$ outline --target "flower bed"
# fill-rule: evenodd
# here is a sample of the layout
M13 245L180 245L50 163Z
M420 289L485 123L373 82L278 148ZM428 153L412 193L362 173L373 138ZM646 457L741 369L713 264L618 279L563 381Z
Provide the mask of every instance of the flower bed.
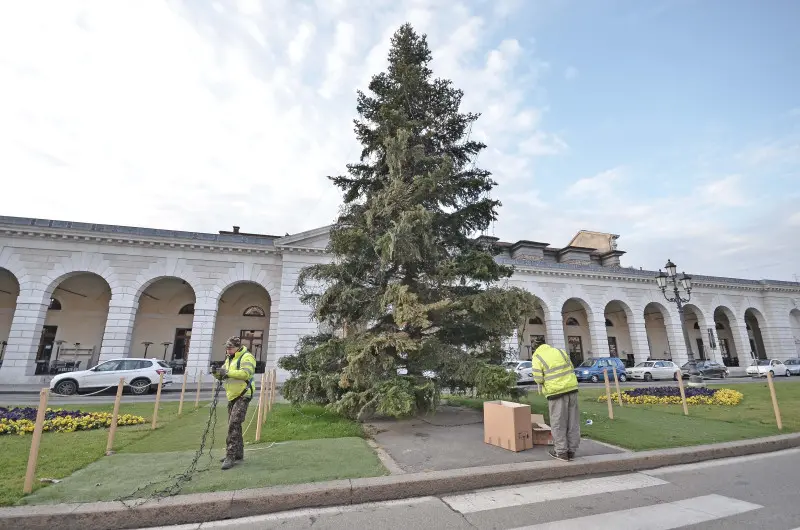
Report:
M73 432L77 430L89 430L110 427L112 414L105 412L82 412L78 410L70 411L48 408L45 413L44 432ZM10 408L0 407L0 435L7 434L17 434L22 435L33 432L38 409L34 407L14 407ZM117 421L118 426L144 424L145 418L128 414L120 414Z
M623 403L638 404L682 404L679 387L665 386L643 387L622 391L622 397ZM743 394L738 391L724 388L720 389L698 388L689 387L685 389L687 404L694 405L721 405L734 406L739 404L743 398ZM619 403L619 397L618 393L612 393L612 400ZM598 402L605 402L608 396L604 394L598 398Z

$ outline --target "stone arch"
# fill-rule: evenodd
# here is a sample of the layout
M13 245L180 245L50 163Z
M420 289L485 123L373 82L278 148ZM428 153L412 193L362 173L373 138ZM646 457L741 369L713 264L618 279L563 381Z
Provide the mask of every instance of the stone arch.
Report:
M582 298L576 296L566 299L561 305L562 325L566 343L573 365L577 366L598 347L592 341L591 326L595 319L591 306ZM579 326L567 325L570 318L578 321Z
M185 360L191 340L194 323L194 312L181 311L186 307L197 303L197 292L188 280L180 276L165 275L150 277L144 281L137 280L130 302L134 314L129 347L130 357L157 357L173 363L173 373L179 375L185 366Z
M709 343L707 333L708 326L704 312L696 304L690 303L684 304L684 315L686 327L690 340L693 352L695 352L695 359L699 360L712 358L712 353L709 349Z
M229 272L222 276L208 289L207 296L217 302L224 292L238 284L243 283L252 283L257 284L264 288L273 303L279 300L280 293L279 278L272 277L271 270L254 264L237 263Z
M80 252L62 260L42 278L43 302L51 297L56 287L71 277L84 273L90 273L100 277L105 281L111 291L119 288L121 283L111 264L99 254Z
M634 351L633 339L630 326L635 318L634 314L630 306L626 302L619 299L612 299L607 302L604 308L604 317L606 321L605 325L609 349L609 354L614 357L619 357L624 360L628 360L628 355L633 355Z
M200 298L200 294L198 290L201 283L195 274L192 268L188 265L184 259L173 259L169 258L152 263L148 268L140 272L126 293L133 299L134 303L138 303L143 292L154 283L164 278L177 278L187 283L192 288L196 298Z
M716 330L718 346L723 363L727 366L738 366L749 359L749 348L742 339L742 334L744 327L744 323L738 322L732 309L725 305L718 305L714 310L712 314Z
M95 365L99 359L105 338L105 330L108 319L112 294L112 287L109 280L116 281L115 277L109 274L100 274L106 270L98 266L93 267L84 262L85 268L94 268L94 271L84 270L54 271L52 280L48 279L43 292L44 297L40 306L43 312L36 353L36 365L35 374L46 374L59 363L73 363L77 369L85 369ZM51 301L57 297L61 310L50 310ZM102 265L97 260L95 265Z
M668 359L675 360L673 352L675 345L673 345L673 334L669 332L674 328L672 316L668 309L661 302L651 301L645 305L642 311L645 324L645 329L649 352L649 358L654 359Z
M548 336L549 331L548 326L549 307L548 303L538 296L534 295L535 299L534 312L523 317L522 322L517 331L516 343L509 344L507 349L516 348L520 359L529 360L537 347L542 343L546 343L550 340Z
M768 358L770 354L767 350L764 334L767 324L766 320L761 311L754 307L750 306L745 309L744 314L744 321L746 328L749 327L747 331L749 342L750 351L754 352L757 358L764 359Z
M4 267L0 266L0 360L4 357L6 348L10 335L11 328L21 288L19 279L13 271Z
M272 298L268 289L263 283L251 280L237 279L226 285L218 297L211 347L212 362L220 362L224 357L224 351L217 345L231 336L239 336L244 344L253 354L257 361L257 371L261 372L271 351L270 344L275 336L277 324L277 305ZM246 314L247 310L253 307L261 308L263 314Z
M26 270L19 260L17 254L13 253L11 247L4 247L0 252L0 268L8 271L13 276L17 283L20 290L21 290L23 285L28 281L28 275Z
M795 354L800 357L800 309L794 308L789 311L790 330L795 346Z

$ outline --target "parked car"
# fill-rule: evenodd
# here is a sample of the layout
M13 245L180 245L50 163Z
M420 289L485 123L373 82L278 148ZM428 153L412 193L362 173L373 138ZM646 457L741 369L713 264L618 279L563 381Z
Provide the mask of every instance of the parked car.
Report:
M729 370L723 365L714 361L704 360L696 361L697 370L700 372L701 377L706 378L718 378L725 379L729 374ZM687 361L681 368L683 378L689 378L689 364Z
M800 359L794 358L796 359L789 359L784 361L784 364L789 371L791 375L800 375Z
M117 386L121 377L125 379L125 385L134 395L144 395L157 387L161 373L163 376L163 385L172 384L172 370L167 362L157 359L142 359L126 358L106 361L88 370L68 372L57 375L50 381L50 390L57 394L72 395L82 391L97 390Z
M679 369L678 365L671 361L665 360L651 360L638 363L634 368L628 369L628 376L632 379L642 380L647 381L669 379L677 380L677 373Z
M602 358L590 358L581 363L574 371L578 381L583 382L589 381L596 383L603 380L603 369L608 370L608 374L609 380L613 380L613 375L612 371L615 366L619 382L625 382L628 377L627 371L621 359L614 357L604 357Z
M532 368L532 362L530 361L512 360L514 361L508 361L504 363L506 370L517 374L517 383L533 383Z
M753 361L751 365L746 370L746 374L752 377L766 377L767 373L771 372L773 376L782 375L788 377L792 374L789 369L781 360L773 359L759 359Z

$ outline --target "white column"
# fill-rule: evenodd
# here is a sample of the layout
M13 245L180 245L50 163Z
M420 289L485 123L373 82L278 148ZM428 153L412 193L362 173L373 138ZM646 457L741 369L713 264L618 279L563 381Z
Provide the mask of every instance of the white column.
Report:
M511 335L504 338L503 343L503 349L508 353L516 356L516 358L520 358L520 354L519 335L518 330L515 329Z
M560 311L547 311L545 314L545 335L546 343L551 346L560 349L564 349L568 350L564 333L563 317Z
M608 344L608 338L607 329L605 325L605 317L604 308L592 307L590 312L587 314L589 331L591 342L591 350L593 355L599 357L606 357L610 356Z
M752 361L750 341L743 315L737 315L734 320L729 322L731 328L730 330L735 345L740 368L749 366Z
M98 363L112 359L130 356L132 349L131 341L138 305L133 296L118 292L113 292L109 305L109 310L103 337Z
M761 330L768 358L773 357L784 359L795 357L796 348L790 322L790 314L792 307L788 299L784 297L765 295L764 300L764 318L766 322L765 329Z
M0 369L0 383L11 384L22 382L26 376L33 376L35 371L35 360L49 303L49 297L46 297L44 291L39 289L21 289L17 301L2 365Z
M686 342L681 321L680 316L676 308L671 304L669 310L669 322L666 317L664 322L667 332L672 361L681 366L688 361L688 353L686 347Z
M635 363L644 362L650 355L649 345L647 337L646 324L643 315L645 309L636 307L632 309L633 316L628 318L628 325L630 337Z
M210 364L212 357L212 351L215 346L214 331L217 312L217 301L210 298L200 298L196 300L193 320L190 345L185 375L191 383L196 381L199 373L206 374L210 372ZM219 343L216 347L222 348L222 343L226 338L216 338ZM208 380L207 376L204 380Z
M707 351L706 351L708 359L722 364L722 360L719 337L714 324L704 331L704 344L706 344ZM715 348L711 348L709 341L712 337Z

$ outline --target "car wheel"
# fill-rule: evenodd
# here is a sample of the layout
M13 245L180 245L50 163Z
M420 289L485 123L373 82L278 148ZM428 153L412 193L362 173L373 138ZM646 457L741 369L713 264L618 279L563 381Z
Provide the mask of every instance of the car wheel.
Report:
M773 370L771 370L770 369L769 374L774 378L775 375Z
M131 382L130 385L131 393L135 395L145 395L149 393L150 389L150 381L146 379L138 379Z
M63 395L73 395L77 393L78 387L77 383L73 380L68 379L59 382L54 389L55 393Z
M727 377L727 373L723 372L722 371L721 377L722 379L726 379Z
M590 381L593 383L597 383L599 382L599 378L597 375L593 375L590 377Z
M649 373L645 373L644 376L644 381L649 382L651 382L653 379L652 375Z
M620 382L626 382L627 380L627 379L626 375L622 374L620 374L618 379L619 379Z
M790 377L791 376L791 372L787 369L785 375L786 377Z

